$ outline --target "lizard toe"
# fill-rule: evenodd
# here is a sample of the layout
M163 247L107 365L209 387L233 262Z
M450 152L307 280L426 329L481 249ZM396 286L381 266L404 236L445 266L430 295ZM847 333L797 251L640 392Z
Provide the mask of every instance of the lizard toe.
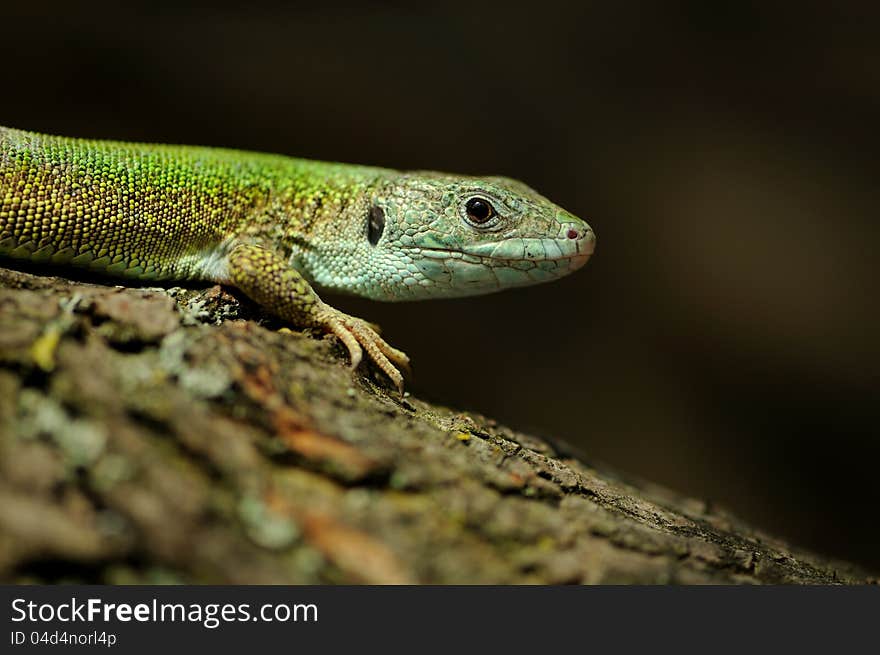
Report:
M351 356L352 370L360 364L364 350L369 357L386 375L394 384L398 391L403 395L404 379L400 369L410 373L410 364L408 356L401 351L394 348L381 338L372 325L366 321L348 315L328 307L326 311L330 314L324 318L324 324L326 328L340 339L347 347Z
M335 335L346 347L350 356L352 370L356 369L362 361L363 351L358 340L345 324L338 320L330 319L327 323L327 327L331 333Z

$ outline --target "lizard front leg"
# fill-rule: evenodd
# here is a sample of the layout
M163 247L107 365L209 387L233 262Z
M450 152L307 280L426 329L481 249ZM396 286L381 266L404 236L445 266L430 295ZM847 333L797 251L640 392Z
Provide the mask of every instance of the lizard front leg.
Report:
M362 360L362 347L369 356L395 384L399 391L403 394L403 377L399 369L409 370L409 360L406 354L394 348L384 341L370 324L363 320L346 314L324 303L318 296L304 277L283 259L268 249L256 245L242 244L234 247L228 255L229 281L256 302L280 318L302 327L318 327L334 334L343 342L350 354L352 369L356 368Z

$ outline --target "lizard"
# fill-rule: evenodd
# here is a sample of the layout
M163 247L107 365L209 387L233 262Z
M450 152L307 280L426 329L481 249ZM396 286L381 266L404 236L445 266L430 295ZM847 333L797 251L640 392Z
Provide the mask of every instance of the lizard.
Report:
M517 180L498 176L479 177L426 171L405 171L211 147L137 143L71 138L0 127L0 259L22 260L61 267L79 267L135 284L156 281L204 280L234 287L288 324L333 333L348 350L352 370L361 363L364 350L403 394L403 373L410 368L407 355L386 342L372 323L344 313L321 300L318 290L351 294L385 302L475 295L557 279L580 268L593 253L596 238L589 225Z

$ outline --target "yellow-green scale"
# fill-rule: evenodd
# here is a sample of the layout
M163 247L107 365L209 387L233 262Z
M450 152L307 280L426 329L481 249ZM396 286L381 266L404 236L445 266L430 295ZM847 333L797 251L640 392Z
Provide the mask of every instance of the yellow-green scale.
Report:
M75 265L106 273L141 279L180 279L200 275L199 258L231 239L250 239L280 247L279 242L311 229L315 220L332 220L336 211L382 175L381 169L310 161L274 155L201 147L138 144L51 137L0 127L0 255L46 263Z

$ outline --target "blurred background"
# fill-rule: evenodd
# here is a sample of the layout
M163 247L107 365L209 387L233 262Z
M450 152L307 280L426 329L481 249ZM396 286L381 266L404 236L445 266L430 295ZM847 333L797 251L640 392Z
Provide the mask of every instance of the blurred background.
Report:
M391 3L209 3L190 5L154 0L148 3L93 3L88 12L72 3L7 3L0 11L0 125L74 136L218 145L357 163L516 177L591 223L598 235L597 253L582 271L557 283L472 299L393 305L334 298L340 307L382 324L390 341L410 354L417 368L411 390L421 397L492 416L513 427L569 442L586 458L725 506L760 527L810 549L880 568L878 403L880 399L876 245L880 242L876 161L880 146L880 4L857 8L818 3L666 2L543 2L520 8L509 2Z

